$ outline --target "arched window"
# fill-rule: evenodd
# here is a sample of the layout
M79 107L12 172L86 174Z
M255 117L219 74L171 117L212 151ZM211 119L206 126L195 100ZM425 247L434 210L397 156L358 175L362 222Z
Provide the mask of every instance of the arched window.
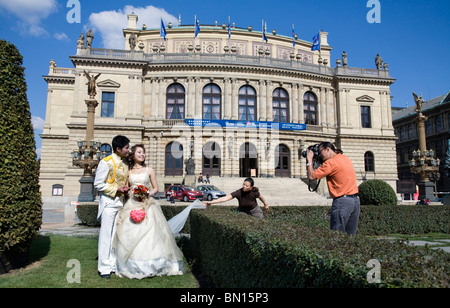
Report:
M181 144L177 142L172 142L167 145L165 149L165 176L174 176L183 175L183 148Z
M318 124L317 113L317 108L318 102L317 98L315 94L311 92L306 92L304 95L303 101L304 105L304 118L305 124L316 125Z
M373 172L375 171L374 166L374 155L373 153L369 151L364 154L365 170L367 172Z
M250 86L244 86L239 89L239 115L238 119L246 121L255 121L256 119L257 104L256 97L256 91Z
M214 120L221 120L221 91L220 87L214 84L209 84L204 87L203 92L203 119Z
M282 88L278 88L274 90L273 95L273 121L276 122L289 122L289 96L287 92L283 89Z
M108 156L112 154L112 147L108 144L102 144L99 150L101 151L99 152L105 152L106 154L106 156Z
M185 88L180 84L176 83L171 85L167 88L166 99L166 119L185 119Z

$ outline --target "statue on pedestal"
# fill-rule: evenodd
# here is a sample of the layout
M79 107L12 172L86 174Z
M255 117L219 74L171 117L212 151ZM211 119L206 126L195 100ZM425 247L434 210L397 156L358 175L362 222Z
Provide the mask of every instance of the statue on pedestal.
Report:
M413 91L413 95L416 105L415 111L420 114L422 111L422 106L423 102L422 95L420 97L416 94Z
M192 158L188 158L190 159L185 160L186 170L187 175L195 175L195 163L193 159Z
M88 83L85 84L88 85L88 94L90 99L95 99L96 93L97 95L96 88L96 81L101 74L102 73L97 74L94 78L94 75L90 76L85 70L84 73L88 80Z

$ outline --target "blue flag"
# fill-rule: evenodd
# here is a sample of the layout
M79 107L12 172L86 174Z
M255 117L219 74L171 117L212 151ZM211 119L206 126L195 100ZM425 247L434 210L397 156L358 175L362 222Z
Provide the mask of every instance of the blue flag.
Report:
M320 50L320 33L318 34L317 35L313 37L313 45L311 49L311 51Z
M166 38L167 32L164 25L162 18L161 20L161 24L160 37L163 37L166 42Z
M200 31L199 21L196 19L195 24L195 39Z
M294 48L296 44L295 39L295 34L294 27L293 25L292 32L293 42L293 46Z
M231 37L231 31L230 22L229 20L228 27L228 36L230 40Z
M268 40L266 36L265 29L265 28L263 25L263 39L267 44Z

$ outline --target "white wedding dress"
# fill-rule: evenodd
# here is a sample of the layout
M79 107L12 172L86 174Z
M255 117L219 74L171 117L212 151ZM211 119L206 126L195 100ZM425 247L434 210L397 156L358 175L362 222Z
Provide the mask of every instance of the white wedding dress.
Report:
M119 213L116 232L114 239L112 252L117 258L115 274L120 277L134 278L139 279L156 276L182 275L185 269L183 259L183 255L175 241L174 233L171 229L162 212L160 205L152 197L140 203L131 193L129 199ZM140 185L151 186L148 174L147 172L140 174L129 174L129 182L132 192L134 186ZM144 220L139 223L134 223L130 218L130 211L144 208L146 214Z

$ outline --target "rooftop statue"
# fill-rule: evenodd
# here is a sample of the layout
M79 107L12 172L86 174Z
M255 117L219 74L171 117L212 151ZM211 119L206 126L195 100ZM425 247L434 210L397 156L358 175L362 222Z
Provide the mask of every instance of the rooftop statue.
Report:
M92 43L94 36L94 35L91 29L90 28L86 35L86 48L90 48L92 47Z
M380 55L378 53L375 59L375 63L378 70L381 70L383 66L383 61Z

